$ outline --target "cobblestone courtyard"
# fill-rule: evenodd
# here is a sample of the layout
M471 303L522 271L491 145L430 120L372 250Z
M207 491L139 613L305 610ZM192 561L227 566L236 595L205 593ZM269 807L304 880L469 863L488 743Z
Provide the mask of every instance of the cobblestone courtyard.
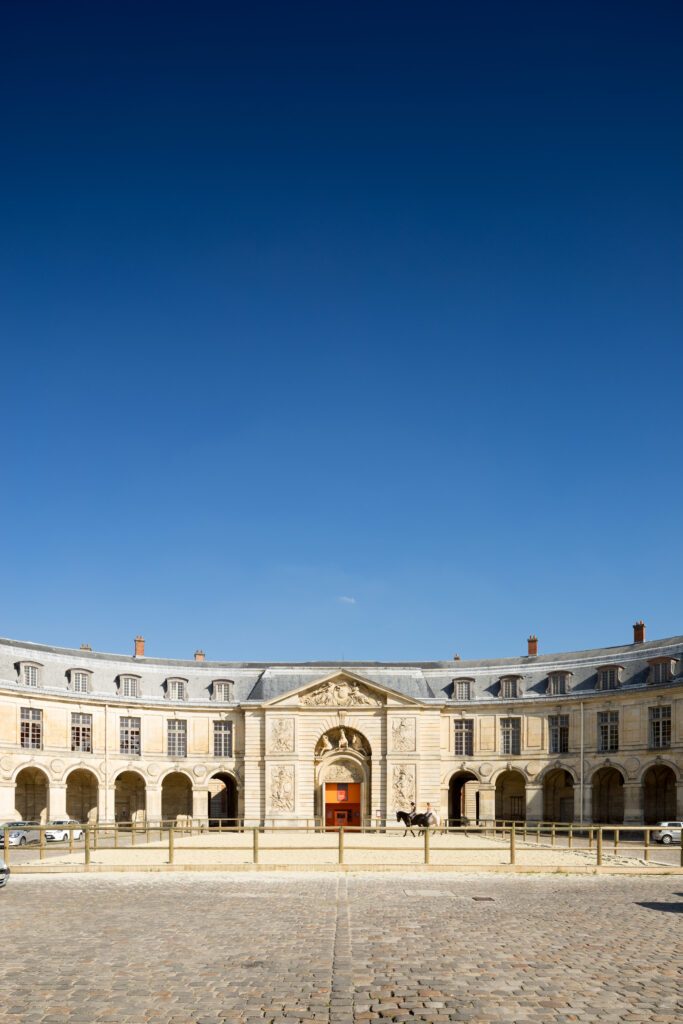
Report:
M679 1022L683 1016L683 885L679 877L588 877L439 874L341 875L286 874L222 875L14 876L0 896L3 942L0 964L0 1020L41 1024L229 1024L233 1022L359 1022L367 1020L497 1022Z

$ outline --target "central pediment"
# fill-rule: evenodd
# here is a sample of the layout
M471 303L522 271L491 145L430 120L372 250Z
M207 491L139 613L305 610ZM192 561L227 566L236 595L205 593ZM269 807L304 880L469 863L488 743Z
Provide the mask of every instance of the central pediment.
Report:
M388 702L396 704L418 704L419 702L367 680L346 671L339 671L268 701L266 705L284 704L298 706L303 708L358 709L368 709L385 707Z

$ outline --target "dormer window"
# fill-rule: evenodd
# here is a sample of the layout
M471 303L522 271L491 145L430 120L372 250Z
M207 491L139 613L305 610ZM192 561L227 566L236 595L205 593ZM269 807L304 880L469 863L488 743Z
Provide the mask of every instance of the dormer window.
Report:
M232 701L232 681L226 680L217 680L213 682L212 691L213 701L225 703Z
M621 666L613 666L604 666L598 669L598 689L603 690L611 690L620 687L620 674Z
M473 679L461 679L453 679L453 699L459 701L468 701L472 699L473 683Z
M657 658L650 661L650 670L648 682L652 684L662 684L668 682L672 677L672 659L668 658Z
M25 662L20 664L20 677L26 686L34 687L38 687L40 680L40 672L41 666L37 663Z
M500 697L503 699L513 699L518 697L519 693L519 678L516 676L511 676L507 677L503 677L500 682Z
M129 698L136 698L140 696L140 680L138 676L123 675L119 677L119 692L122 697Z
M90 671L79 669L74 669L69 671L70 681L70 687L73 692L78 693L87 693L90 688Z
M568 692L569 684L569 679L570 673L566 672L554 672L549 674L548 681L547 693L554 696L563 695Z
M183 701L187 699L187 681L182 679L169 679L167 682L167 699Z

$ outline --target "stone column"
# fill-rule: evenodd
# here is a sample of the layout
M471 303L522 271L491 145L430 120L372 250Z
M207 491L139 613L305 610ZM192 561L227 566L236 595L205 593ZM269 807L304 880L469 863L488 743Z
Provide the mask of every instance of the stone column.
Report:
M54 783L50 783L49 792L49 798L48 802L50 811L50 817L54 820L64 819L67 817L66 806L66 784Z
M531 784L527 783L525 787L526 809L526 818L527 822L537 822L543 820L543 786L540 784Z
M192 799L192 818L197 819L204 820L208 818L209 808L209 788L205 785L200 786L193 786Z
M162 801L161 786L156 786L148 785L146 791L146 809L148 821L158 821L161 819Z
M582 821L581 808L581 788L579 783L574 784L574 822L578 824ZM591 818L591 787L584 782L584 795L583 818L584 823L590 822Z
M495 819L495 786L488 784L481 784L478 789L480 795L479 808L480 820L485 821L485 820L492 821Z
M626 782L623 787L624 797L624 824L642 824L643 817L642 794L642 788L639 783L631 782Z
M0 786L0 820L10 820L15 819L16 815L15 798L15 787L13 782L3 783Z

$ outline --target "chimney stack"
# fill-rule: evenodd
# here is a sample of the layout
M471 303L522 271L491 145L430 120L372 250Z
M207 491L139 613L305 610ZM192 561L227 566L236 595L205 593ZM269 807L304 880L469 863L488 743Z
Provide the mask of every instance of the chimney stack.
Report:
M537 636L532 634L528 638L528 657L536 657L538 654L538 640Z
M136 636L135 641L135 646L134 657L144 657L145 653L145 639L141 636Z
M205 659L205 652L202 650L196 650L194 654L194 660L198 662L203 662Z
M80 645L80 649L84 651L92 651L92 647L88 644L87 643L83 643Z
M459 653L455 653L453 656L453 660L456 661L460 661L461 659L461 657Z
M633 639L633 643L636 644L645 642L645 624L643 620L638 620L633 626L634 635Z

